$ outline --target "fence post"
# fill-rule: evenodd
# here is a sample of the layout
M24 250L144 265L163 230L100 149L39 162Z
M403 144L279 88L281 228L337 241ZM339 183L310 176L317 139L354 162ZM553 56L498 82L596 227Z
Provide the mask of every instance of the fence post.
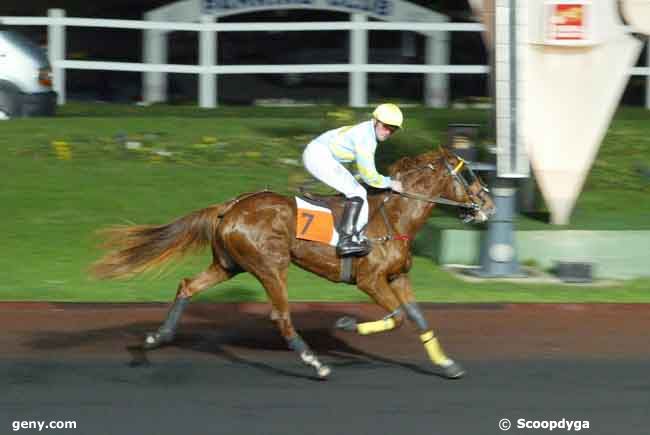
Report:
M350 31L350 64L356 66L366 64L368 60L368 43L367 30L355 28ZM349 76L349 105L352 107L363 107L367 105L367 73L364 71L352 71ZM362 23L366 21L365 14L355 13L351 15L351 21L355 23Z
M217 97L217 75L209 72L201 72L199 78L199 106L202 108L212 108L216 107ZM199 62L202 67L210 67L215 65L216 43L216 31L201 29L199 39ZM214 21L214 16L203 14L201 17L201 24L212 24Z
M58 23L50 23L48 26L48 55L52 70L53 89L57 92L57 105L64 105L66 100L65 87L65 69L58 66L59 61L65 60L66 52L66 44L65 25ZM65 18L65 10L61 9L48 9L48 17L53 18Z
M144 30L143 55L145 63L154 64L167 64L167 30ZM167 73L163 72L143 72L143 101L148 103L165 102L167 99ZM155 14L145 13L145 20L154 21L159 17Z
M446 108L448 104L449 94L448 90L449 86L449 79L448 74L441 73L435 74L425 74L425 91L424 102L426 106L438 108ZM449 48L449 35L447 31L430 32L426 38L426 46L425 63L429 65L446 65L450 63Z

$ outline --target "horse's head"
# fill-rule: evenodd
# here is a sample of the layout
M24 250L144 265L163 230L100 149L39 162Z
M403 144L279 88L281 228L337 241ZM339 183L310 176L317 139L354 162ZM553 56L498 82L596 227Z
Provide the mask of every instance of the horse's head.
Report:
M431 152L411 158L404 158L393 167L396 177L401 180L405 187L405 196L418 196L418 199L439 203L453 205L463 208L462 218L466 222L485 222L495 211L495 206L488 189L465 161L441 146L439 152Z
M447 175L452 181L447 185L446 194L449 195L449 199L470 204L472 208L467 208L463 215L464 222L483 222L496 212L496 208L487 188L478 175L476 175L467 162L450 152L445 147L440 147L441 153L440 163L442 164Z

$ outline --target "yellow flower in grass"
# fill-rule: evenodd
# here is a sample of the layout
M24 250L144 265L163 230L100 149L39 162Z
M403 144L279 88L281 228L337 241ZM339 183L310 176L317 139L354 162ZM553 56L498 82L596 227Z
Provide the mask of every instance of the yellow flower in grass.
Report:
M51 144L55 152L58 159L61 160L72 160L72 154L70 146L64 141L58 141L53 141Z
M344 123L352 122L355 120L353 111L345 109L340 109L340 110L329 112L327 112L327 117L334 118L337 122Z

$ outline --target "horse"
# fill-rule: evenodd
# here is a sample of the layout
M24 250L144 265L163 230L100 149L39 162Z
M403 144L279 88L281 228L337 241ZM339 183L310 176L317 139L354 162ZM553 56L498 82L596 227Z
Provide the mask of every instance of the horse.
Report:
M296 225L297 208L295 199L267 190L240 195L228 201L195 211L164 225L113 226L99 231L104 241L103 247L109 251L91 266L92 275L101 279L125 278L157 268L176 257L201 248L211 247L213 260L208 268L191 278L180 280L175 298L165 320L156 332L146 334L143 348L149 350L173 342L181 315L192 297L198 293L244 272L253 274L264 287L271 304L270 315L290 349L297 353L301 362L314 369L318 378L326 379L332 370L322 362L297 332L292 322L287 292L287 276L290 263L333 282L343 282L342 269L346 266L331 245L297 238ZM388 174L403 183L404 192L380 191L369 194L370 216L366 232L373 246L369 255L346 260L356 276L344 278L347 283L354 283L388 314L376 321L358 323L356 318L342 317L336 321L336 328L364 335L388 331L401 326L406 317L415 323L428 356L437 372L446 378L460 378L465 372L461 365L447 356L418 306L408 275L412 264L410 245L416 234L422 227L436 204L442 203L466 209L465 220L485 221L496 210L489 191L465 161L444 148L411 157L403 157L389 167ZM339 195L319 197L336 213L341 213L344 197Z

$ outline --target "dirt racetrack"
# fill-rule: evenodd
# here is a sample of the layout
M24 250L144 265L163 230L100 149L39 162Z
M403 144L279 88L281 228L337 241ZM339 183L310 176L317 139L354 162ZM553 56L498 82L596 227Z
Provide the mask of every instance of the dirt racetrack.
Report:
M414 329L408 324L396 331L365 337L331 329L336 318L348 314L363 320L374 320L384 315L375 305L293 303L294 323L308 343L334 371L327 382L315 381L309 368L303 367L285 345L269 318L267 304L193 304L186 311L175 344L147 353L140 346L144 333L156 329L166 314L167 304L1 303L0 308L0 382L5 383L0 401L0 433L13 433L13 422L35 420L76 420L77 429L44 429L40 433L101 434L336 434L340 433L479 434L504 433L496 426L502 417L512 421L511 433L548 433L550 429L516 426L551 420L589 422L588 434L647 434L650 401L650 383L647 372L650 355L650 306L621 304L421 304L426 317L434 326L448 354L469 369L466 378L452 382L433 375ZM36 429L21 429L19 433L39 433Z

